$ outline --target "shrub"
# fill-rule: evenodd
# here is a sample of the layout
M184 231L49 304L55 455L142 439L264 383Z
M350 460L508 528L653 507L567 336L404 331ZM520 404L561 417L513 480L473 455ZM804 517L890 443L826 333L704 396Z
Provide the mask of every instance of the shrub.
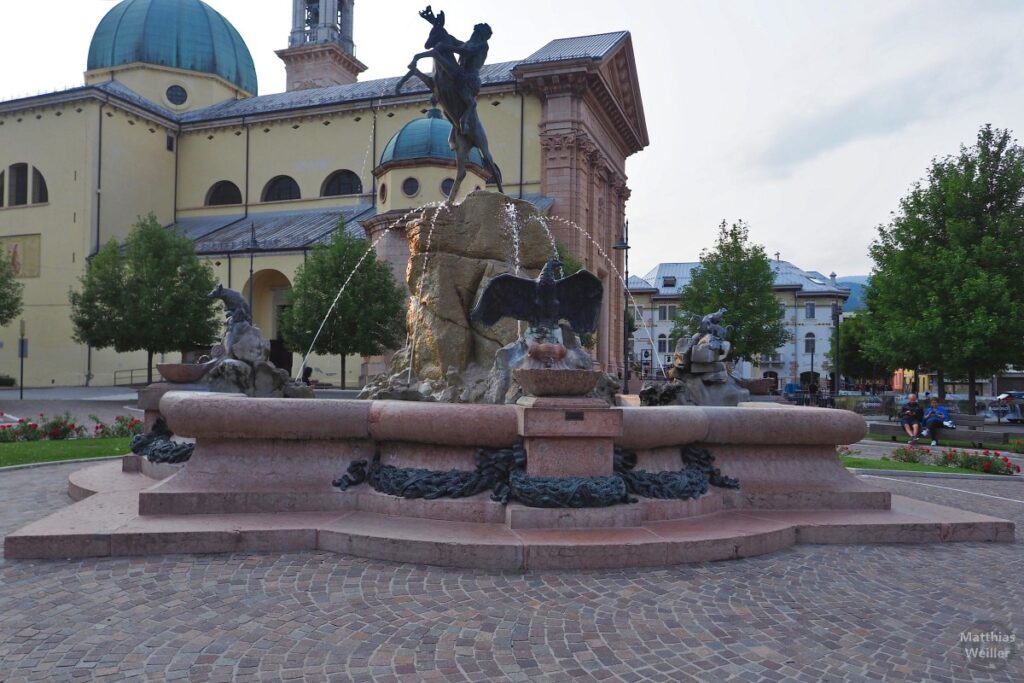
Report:
M4 374L0 374L0 387L11 387L16 386L16 380L12 377Z
M894 461L910 463L933 464L936 459L929 448L923 447L918 448L909 445L900 447L894 450L891 457Z
M107 438L130 437L143 432L144 428L143 422L137 418L120 415L115 417L113 424L106 424L93 414L88 417L95 423L94 432L94 437L99 438Z

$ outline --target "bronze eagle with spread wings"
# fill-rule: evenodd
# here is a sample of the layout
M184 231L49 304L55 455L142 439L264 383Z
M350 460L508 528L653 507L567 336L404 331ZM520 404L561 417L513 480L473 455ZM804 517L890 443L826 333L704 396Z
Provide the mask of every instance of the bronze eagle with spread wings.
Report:
M471 319L490 327L504 317L527 321L532 327L543 326L556 329L560 320L568 321L576 333L586 333L595 331L600 311L603 292L603 283L589 271L581 270L567 277L555 279L556 268L560 274L562 263L556 259L549 259L536 280L518 277L507 273L496 276L488 284L471 314Z

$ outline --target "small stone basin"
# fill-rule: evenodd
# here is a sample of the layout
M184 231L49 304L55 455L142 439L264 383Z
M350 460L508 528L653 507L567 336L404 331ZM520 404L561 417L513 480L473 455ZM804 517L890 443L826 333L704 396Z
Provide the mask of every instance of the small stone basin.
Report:
M526 393L533 396L579 396L586 395L594 389L603 373L599 371L572 369L530 369L522 368L513 370L513 377Z
M212 368L216 361L209 361L211 362L200 364L174 363L158 363L156 366L158 371L165 381L172 383L192 383L196 382L200 379Z

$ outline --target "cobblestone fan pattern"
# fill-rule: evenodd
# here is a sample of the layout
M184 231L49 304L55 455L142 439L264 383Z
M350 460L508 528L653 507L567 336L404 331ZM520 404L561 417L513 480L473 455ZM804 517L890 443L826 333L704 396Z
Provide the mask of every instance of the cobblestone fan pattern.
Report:
M967 668L958 641L959 633L981 619L1003 622L1024 638L1024 544L957 544L924 546L800 546L761 558L650 570L503 574L392 564L329 554L176 556L70 561L0 561L0 682L32 680L355 681L915 681L1024 681L1020 654L1002 670L987 674ZM1012 519L1024 529L1024 485L1012 482L871 479L894 492ZM0 531L7 532L68 501L63 492L72 465L0 473Z

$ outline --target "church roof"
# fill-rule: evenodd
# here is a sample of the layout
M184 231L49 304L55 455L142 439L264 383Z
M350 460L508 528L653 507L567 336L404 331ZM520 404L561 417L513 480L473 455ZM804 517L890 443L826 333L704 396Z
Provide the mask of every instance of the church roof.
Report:
M286 92L238 100L230 100L184 114L180 117L182 123L189 123L256 115L291 110L317 107L395 97L395 88L401 77L385 78L327 87ZM483 86L515 82L511 71L520 62L505 62L485 65L481 70L481 82ZM420 94L426 96L429 92L419 80L410 80L403 88L402 95Z
M139 62L217 75L253 95L258 93L257 77L253 60L247 46L237 31L222 15L200 0L123 0L106 14L95 30L89 52L87 69L94 70Z
M608 33L577 37L572 37L553 40L521 62L523 64L531 64L555 61L564 61L576 59L600 59L606 56L625 39L630 35L627 30Z

